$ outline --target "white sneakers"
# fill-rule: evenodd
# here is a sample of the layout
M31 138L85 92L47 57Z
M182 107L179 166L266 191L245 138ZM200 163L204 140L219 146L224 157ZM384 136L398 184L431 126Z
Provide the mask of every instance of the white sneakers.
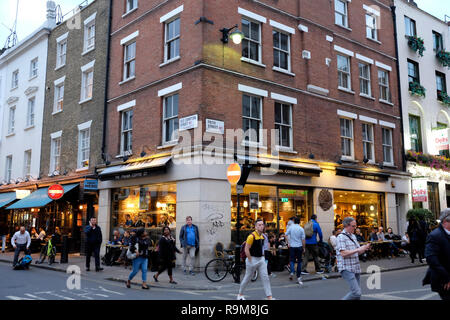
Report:
M299 284L299 285L303 285L302 279L300 276L297 280Z
M243 295L239 295L238 293L237 300L246 300L244 296Z

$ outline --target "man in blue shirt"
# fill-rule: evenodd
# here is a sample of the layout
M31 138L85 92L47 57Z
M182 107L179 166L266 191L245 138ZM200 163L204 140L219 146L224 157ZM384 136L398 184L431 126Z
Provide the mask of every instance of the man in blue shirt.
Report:
M319 249L317 239L318 234L321 243L323 241L323 237L320 225L316 222L317 216L312 214L311 219L313 223L313 237L306 237L306 246L302 264L302 271L301 273L306 275L309 274L306 270L310 255L312 255L314 260L315 268L317 274L323 274L324 271L321 269L319 259Z
M189 272L192 276L196 274L192 271L193 267L195 258L195 254L199 247L199 236L198 227L192 223L192 217L188 216L186 219L186 224L181 228L179 237L180 241L181 247L184 248L183 255L183 265L184 273L187 274L186 263L188 254L190 258L189 268Z
M290 259L290 267L291 271L290 276L291 281L294 275L294 270L295 262L297 259L297 271L296 275L298 283L301 285L303 284L301 276L302 257L303 247L305 247L305 236L304 229L299 225L300 219L296 216L292 225L288 229L285 236L288 236L289 247Z

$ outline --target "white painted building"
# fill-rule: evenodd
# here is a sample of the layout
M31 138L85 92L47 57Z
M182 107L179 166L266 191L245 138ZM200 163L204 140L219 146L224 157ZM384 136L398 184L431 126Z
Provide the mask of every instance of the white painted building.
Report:
M36 179L39 175L42 127L45 91L46 70L47 64L48 37L55 24L55 5L54 1L47 1L47 19L43 25L13 47L5 51L0 57L0 123L1 142L0 151L0 183L5 184L28 179Z
M448 82L450 78L450 68L444 66L435 55L441 50L450 51L450 25L420 9L415 3L404 0L395 0L399 59L399 73L401 85L402 108L404 129L404 141L407 158L407 170L413 175L409 203L410 207L419 207L430 209L438 217L439 211L450 206L450 168L442 171L441 166L432 169L430 165L420 165L414 160L415 156L410 150L416 154L420 153L437 156L443 155L449 158L448 143L448 129L450 125L450 107L442 103L440 95L442 91L448 93ZM425 50L422 57L408 45L408 36L415 36L423 39ZM410 82L418 82L426 89L425 97L414 94L410 91ZM422 190L427 197L427 201L413 202L412 192ZM443 145L447 137L446 146L439 150L439 145ZM422 188L418 187L422 180ZM438 128L446 128L439 131Z

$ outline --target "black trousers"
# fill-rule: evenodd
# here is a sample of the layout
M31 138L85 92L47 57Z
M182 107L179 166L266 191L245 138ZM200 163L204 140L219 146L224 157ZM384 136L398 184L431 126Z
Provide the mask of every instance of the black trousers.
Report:
M16 247L14 257L13 265L15 266L18 262L19 255L22 250L26 255L28 252L27 245L25 244L16 244Z
M171 276L172 276L172 264L173 266L172 260L168 259L166 259L162 258L161 260L160 258L160 265L158 270L158 274L160 274L166 270L167 268L168 275Z
M98 269L100 268L100 244L94 244L86 243L86 268L90 268L90 259L92 254L94 254L95 262L95 268Z
M442 300L446 301L450 301L450 291L448 290L444 292L439 292L439 294Z

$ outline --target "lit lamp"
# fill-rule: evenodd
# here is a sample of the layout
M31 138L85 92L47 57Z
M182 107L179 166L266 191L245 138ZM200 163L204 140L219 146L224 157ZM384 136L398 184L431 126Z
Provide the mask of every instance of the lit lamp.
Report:
M356 210L356 205L353 205L352 208L354 210Z
M370 207L371 212L372 211L374 210L374 206L372 204Z
M248 202L246 201L244 201L243 205L246 209L248 206Z
M335 203L333 206L334 210L338 209L337 208L337 205Z
M237 25L236 25L231 28L223 28L218 31L222 32L222 36L221 40L224 44L228 43L228 39L231 38L234 44L240 44L243 38L244 38L244 34L237 28L239 26ZM237 29L230 33L234 28L235 28Z
M262 208L262 202L260 200L258 204L259 208Z

